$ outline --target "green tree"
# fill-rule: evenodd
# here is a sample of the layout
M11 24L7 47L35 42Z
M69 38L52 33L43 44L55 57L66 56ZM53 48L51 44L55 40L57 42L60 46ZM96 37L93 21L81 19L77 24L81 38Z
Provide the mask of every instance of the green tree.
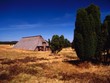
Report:
M71 47L71 44L69 40L68 39L64 39L64 48Z
M105 18L104 22L106 29L107 27L108 35L110 35L110 15L107 15Z
M60 44L60 47L63 48L64 48L65 40L63 35L60 36L60 42L59 40Z
M106 30L107 34L107 38L105 50L106 49L109 56L110 44L110 15L107 15L105 18L104 23L103 24L105 29L108 29Z
M52 40L51 38L50 44L49 44L52 51L52 53L57 53L63 49L61 48L69 47L70 45L70 44L69 40L65 39L63 35L59 36L57 35L53 35Z
M52 39L50 43L50 47L52 51L52 53L56 53L61 50L60 42L58 41L60 41L60 37L57 35L53 35Z
M74 39L71 44L71 46L74 50Z
M90 13L93 17L95 25L95 30L97 39L96 42L96 50L95 57L98 59L100 59L102 48L103 50L103 41L102 43L103 39L102 41L103 37L102 39L101 26L100 13L100 8L97 6L93 4L92 4L87 8L86 9L88 12L89 15Z
M48 43L50 46L51 42L50 39L48 39Z
M86 60L90 59L88 60L92 59L96 56L97 52L100 53L101 49L98 48L101 47L100 41L101 39L101 28L100 15L100 11L98 7L92 4L93 5L91 5L88 7L84 9L84 8L78 10L76 19L74 37L74 46L77 54L80 59Z
M103 52L106 48L107 38L107 32L108 34L107 30L106 23L105 21L101 26L101 31L102 35L101 33L102 37L102 50Z
M77 55L80 59L84 59L84 41L82 35L83 34L81 34L76 31L75 32L74 36L75 34L74 39L74 47L76 51Z

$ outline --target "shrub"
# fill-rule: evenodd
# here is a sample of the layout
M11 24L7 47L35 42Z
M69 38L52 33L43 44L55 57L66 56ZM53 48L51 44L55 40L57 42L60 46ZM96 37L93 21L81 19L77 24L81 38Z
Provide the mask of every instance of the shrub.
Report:
M62 48L70 47L70 43L69 40L65 39L63 35L59 36L57 35L53 35L52 39L50 40L52 41L49 40L50 47L52 51L52 53L57 53L62 50Z

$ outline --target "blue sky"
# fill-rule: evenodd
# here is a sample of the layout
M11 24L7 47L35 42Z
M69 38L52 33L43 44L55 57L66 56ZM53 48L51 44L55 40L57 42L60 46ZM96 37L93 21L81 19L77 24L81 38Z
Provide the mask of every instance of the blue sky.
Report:
M47 39L51 38L54 34L63 35L68 39L71 41L73 40L73 36L74 32L76 15L78 9L81 8L86 7L92 3L93 3L99 6L101 11L101 21L103 22L104 19L106 15L110 14L110 0L0 0L0 41L11 41L18 40L22 37L30 36L41 35L46 39Z

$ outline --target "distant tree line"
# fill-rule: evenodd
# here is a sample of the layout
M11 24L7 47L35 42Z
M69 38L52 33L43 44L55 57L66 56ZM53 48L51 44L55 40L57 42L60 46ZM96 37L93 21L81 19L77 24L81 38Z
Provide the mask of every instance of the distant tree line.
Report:
M62 50L62 48L70 47L71 45L69 40L65 38L64 37L63 35L59 36L60 35L53 35L51 41L50 39L48 40L50 47L50 48L52 52L53 53L57 53Z
M7 44L12 45L17 43L19 41L0 41L0 44Z
M82 8L77 11L77 13L75 25L74 36L74 40L72 46L73 47L74 47L78 56L81 60L92 60L94 59L100 61L102 58L102 53L106 51L105 50L107 51L107 55L109 55L110 43L110 15L107 15L103 23L101 23L100 14L100 8L97 6L93 4L92 4L86 8Z

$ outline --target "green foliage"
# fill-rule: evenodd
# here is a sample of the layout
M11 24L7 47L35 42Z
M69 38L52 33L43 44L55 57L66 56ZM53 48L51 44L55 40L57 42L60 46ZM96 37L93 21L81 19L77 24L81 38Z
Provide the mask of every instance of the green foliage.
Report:
M102 48L104 51L106 47L107 37L107 30L106 23L103 23L101 26L102 38Z
M49 38L48 40L49 46L51 42Z
M77 54L80 59L83 59L84 53L84 43L83 45L84 41L83 43L83 38L81 34L76 32L75 32L74 45L75 49Z
M108 36L110 36L110 15L107 15L104 21L105 27L106 27L108 32Z
M61 49L60 44L59 40L60 42L60 39L58 35L53 35L52 39L50 43L50 47L52 51L52 53L57 52L55 51L60 51Z
M100 13L100 8L97 6L93 4L92 4L87 8L86 9L88 13L89 16L90 14L93 18L94 23L93 27L94 25L93 29L96 31L94 31L96 35L95 43L96 45L96 49L95 56L97 59L101 57L99 56L102 54L100 54L103 48L103 42L101 30L101 26ZM91 19L91 21L92 21L92 20Z
M62 34L59 38L61 39L59 39L60 47L62 47L63 49L65 42L65 40L63 35Z
M64 39L64 48L69 47L71 46L70 41L68 39Z
M101 39L102 41L101 31L101 27L100 16L100 12L99 7L98 7L93 4L90 5L90 6L84 9L84 8L78 10L76 20L75 27L74 42L75 49L77 54L80 59L86 60L95 58L96 54L99 54L101 52L102 48Z
M70 43L69 40L65 39L63 35L59 36L57 35L53 35L53 36L50 42L50 39L49 41L50 43L49 44L52 51L52 53L56 53L62 50L62 48L69 47L70 47Z
M110 49L110 15L107 15L104 21L104 25L103 23L105 30L106 28L105 32L106 30L107 34L104 33L104 36L108 35L107 36L107 37L105 49L108 50Z
M71 44L71 47L74 48L74 39Z

